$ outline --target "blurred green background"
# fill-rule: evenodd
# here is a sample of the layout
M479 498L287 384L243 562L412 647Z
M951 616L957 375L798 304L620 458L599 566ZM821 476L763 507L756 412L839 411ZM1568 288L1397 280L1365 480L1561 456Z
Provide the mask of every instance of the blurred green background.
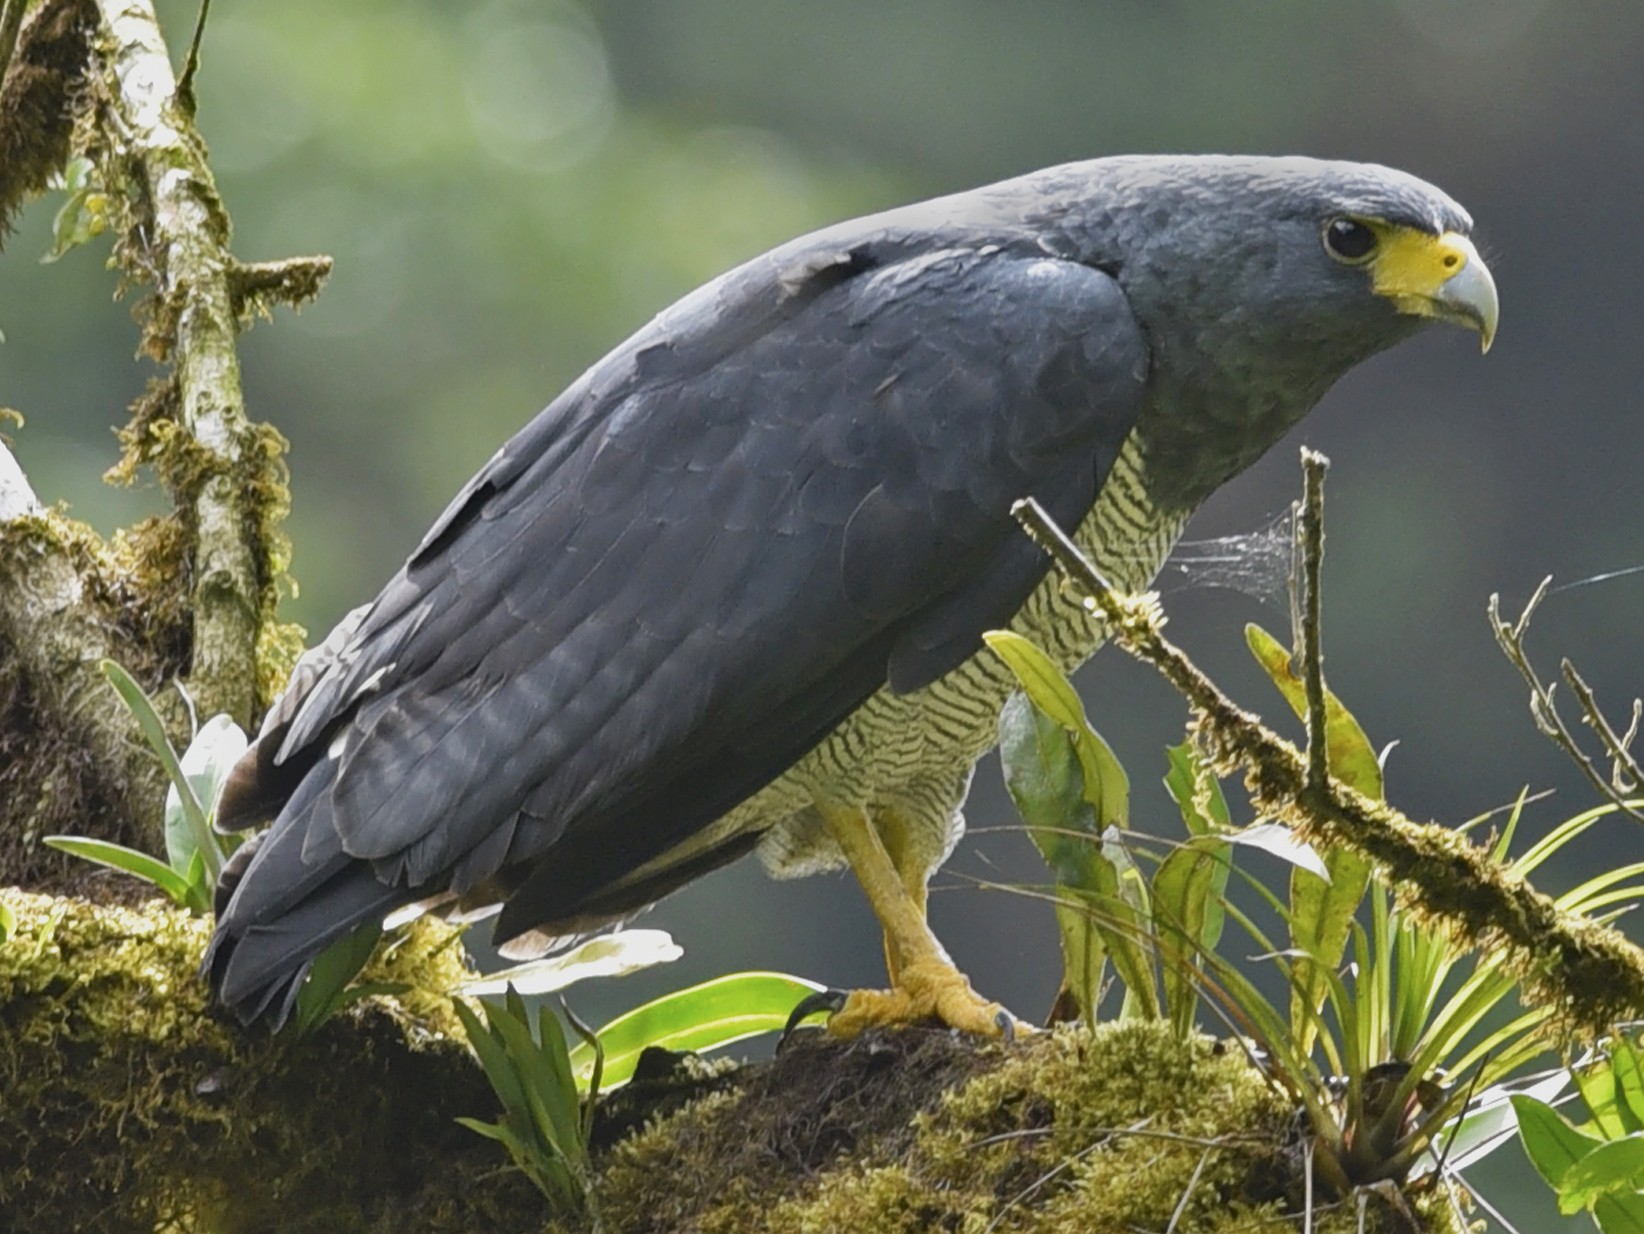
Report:
M251 332L242 349L250 409L290 436L298 597L286 609L317 637L349 607L371 597L466 476L581 369L681 293L746 256L823 222L1066 160L1136 150L1291 152L1386 161L1436 181L1469 207L1501 288L1504 325L1488 360L1464 332L1436 330L1352 373L1288 441L1208 505L1189 534L1218 537L1263 527L1298 491L1295 447L1305 441L1332 456L1325 636L1332 682L1378 743L1392 741L1389 794L1412 815L1457 821L1509 800L1524 785L1561 790L1531 811L1538 830L1590 803L1590 792L1530 724L1520 683L1496 651L1483 615L1492 590L1513 610L1545 572L1570 581L1644 562L1637 493L1643 306L1644 7L1635 0L1296 0L771 1L351 0L217 1L204 49L200 119L245 259L332 253L337 273L316 305ZM156 491L106 489L97 477L117 456L111 430L147 377L124 306L111 302L104 240L44 267L54 200L31 209L0 264L0 401L29 417L14 446L38 491L107 531L161 505ZM750 863L707 879L649 914L688 950L679 965L578 997L595 1022L645 995L739 967L778 967L842 986L882 981L877 929L848 879L773 885ZM1037 1018L1055 991L1054 926L1042 905L963 880L1041 877L988 764L967 810L973 828L932 903L936 927L984 991ZM1547 601L1532 643L1548 666L1571 654L1619 714L1640 686L1637 653L1644 575L1571 590ZM1193 571L1166 580L1174 636L1228 688L1277 719L1281 709L1242 652L1241 624L1254 618L1281 633L1287 620L1270 567L1225 590ZM1132 771L1138 825L1168 824L1161 747L1179 738L1182 710L1165 687L1118 655L1101 655L1081 678L1094 717ZM1516 1194L1516 1149L1479 1179L1524 1229L1555 1229L1558 1217L1536 1188ZM1576 855L1594 867L1639 857L1640 834L1616 821ZM160 4L179 58L194 16L191 2ZM1545 876L1560 888L1579 875L1568 865Z

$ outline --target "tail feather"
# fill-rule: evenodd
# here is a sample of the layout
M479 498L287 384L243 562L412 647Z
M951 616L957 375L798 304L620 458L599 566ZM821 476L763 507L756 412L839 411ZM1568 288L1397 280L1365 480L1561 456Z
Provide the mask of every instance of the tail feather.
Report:
M354 860L334 841L319 852L304 853L304 828L286 822L264 834L243 871L234 863L235 882L222 888L228 892L227 903L219 905L218 926L201 966L216 999L246 1025L264 1019L277 1031L288 1019L313 959L331 943L363 925L377 924L392 910L417 898L415 893L379 882L369 864Z

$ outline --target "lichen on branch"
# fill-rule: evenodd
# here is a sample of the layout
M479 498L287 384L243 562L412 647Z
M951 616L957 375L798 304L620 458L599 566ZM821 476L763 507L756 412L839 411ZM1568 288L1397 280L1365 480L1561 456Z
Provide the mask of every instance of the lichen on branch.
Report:
M127 467L139 461L156 465L193 543L188 584L193 638L188 685L202 714L225 712L246 725L263 703L257 651L270 623L289 552L280 526L286 509L285 443L273 429L252 423L246 413L236 348L245 294L236 285L240 268L229 251L231 229L189 107L180 99L170 59L151 6L144 0L99 0L104 25L91 78L95 93L86 145L119 221L116 256L127 280L150 282L153 291L139 307L144 351L172 369L142 401L126 435Z
M1111 639L1132 656L1155 667L1189 704L1194 733L1210 765L1221 775L1242 774L1255 810L1289 825L1302 839L1354 850L1377 864L1401 904L1472 950L1501 952L1505 969L1519 981L1526 1003L1552 1009L1547 1031L1594 1039L1644 1010L1644 952L1611 926L1565 911L1454 828L1419 822L1328 777L1309 775L1309 756L1265 727L1258 717L1238 707L1162 633L1163 619L1153 596L1125 596L1114 591L1077 547L1035 502L1018 502L1015 515L1066 578L1107 621ZM1310 486L1322 482L1322 466L1308 468ZM1305 564L1316 586L1318 561ZM1308 551L1322 553L1322 533ZM1307 640L1317 656L1316 627Z

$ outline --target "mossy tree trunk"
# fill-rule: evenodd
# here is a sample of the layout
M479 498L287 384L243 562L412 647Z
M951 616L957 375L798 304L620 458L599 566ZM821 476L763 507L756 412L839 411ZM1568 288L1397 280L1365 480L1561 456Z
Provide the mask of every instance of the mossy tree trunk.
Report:
M120 432L126 452L109 479L125 483L150 466L172 498L173 511L104 540L33 495L15 465L7 467L9 500L0 511L0 789L0 880L47 886L70 871L39 839L56 831L89 834L152 850L158 844L163 782L98 668L104 658L120 661L158 698L176 744L186 744L190 706L200 718L223 712L248 727L266 706L301 647L301 633L274 616L289 552L281 525L288 503L283 439L273 427L249 420L240 385L235 339L252 317L277 302L298 303L316 293L330 263L324 257L248 266L230 253L230 224L209 169L186 82L179 87L150 5L143 3L43 0L23 15L25 0L6 0L0 31L17 24L0 92L0 219L72 164L78 174L67 208L70 230L87 237L109 230L123 288L147 288L134 309L142 351L161 367Z

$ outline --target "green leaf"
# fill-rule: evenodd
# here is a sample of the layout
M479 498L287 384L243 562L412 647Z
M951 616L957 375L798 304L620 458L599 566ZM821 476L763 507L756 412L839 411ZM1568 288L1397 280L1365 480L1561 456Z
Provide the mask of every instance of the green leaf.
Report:
M15 917L11 908L5 902L0 902L0 943L6 941L15 930Z
M729 975L666 995L636 1008L607 1023L596 1034L604 1050L602 1089L608 1091L630 1081L643 1050L653 1046L676 1051L702 1051L729 1045L752 1036L783 1029L793 1009L802 999L823 989L820 985L800 978L773 972L744 972ZM594 1069L595 1051L584 1042L569 1050L570 1064L579 1084L586 1085Z
M183 877L188 889L187 907L196 914L203 914L213 909L213 890L206 869L203 854L198 850L194 850L183 873Z
M1558 1188L1561 1212L1572 1213L1591 1206L1600 1195L1637 1190L1644 1172L1644 1134L1634 1134L1602 1144L1572 1164L1566 1172Z
M1611 1046L1610 1061L1615 1075L1624 1126L1629 1133L1644 1130L1644 1066L1635 1043L1628 1038L1620 1038Z
M1317 1029L1316 1013L1326 998L1329 977L1341 962L1356 914L1370 881L1371 864L1352 850L1336 849L1326 852L1323 858L1328 877L1323 878L1303 868L1292 869L1289 923L1292 945L1304 955L1295 964L1291 986L1291 1023L1301 1050L1310 1049Z
M88 159L80 158L72 161L63 178L62 186L69 194L53 219L53 248L41 258L42 263L55 262L73 248L85 243L103 232L108 224L109 202L107 194L91 182L91 165Z
M103 840L62 835L45 837L43 842L50 847L135 876L155 886L180 906L192 908L190 887L184 877L159 860L145 853Z
M306 1036L361 995L349 995L349 984L369 960L382 932L380 925L369 924L360 927L332 943L314 960L307 978L298 993L294 1011L295 1030L299 1036Z
M994 630L983 633L984 641L1009 667L1034 705L1066 730L1073 739L1085 782L1085 800L1094 808L1100 826L1125 825L1128 819L1128 777L1108 746L1089 725L1080 698L1063 673L1048 656L1029 640L1010 631Z
M1376 754L1361 726L1333 693L1325 689L1326 743L1330 775L1374 800L1383 800L1383 778ZM1257 661L1266 672L1299 718L1306 720L1307 706L1304 681L1293 671L1290 652L1262 628L1252 623L1246 626L1247 643Z
M1105 831L1099 857L1091 866L1096 892L1090 919L1101 933L1115 968L1126 987L1126 1000L1121 1014L1153 1019L1161 1015L1159 995L1154 973L1152 910L1144 877L1124 845L1118 827L1110 827Z
M1593 1216L1603 1234L1644 1234L1644 1195L1635 1193L1622 1195L1611 1194L1600 1196L1593 1206Z
M1089 883L1085 870L1102 832L1094 809L1085 798L1085 781L1074 738L1066 728L1038 707L1020 691L1006 701L999 719L1001 761L1006 786L1035 846L1059 881L1079 886Z
M1064 993L1071 996L1081 1019L1088 1025L1096 1024L1097 1006L1101 998L1107 958L1106 934L1096 925L1096 915L1101 912L1100 901L1090 892L1061 883L1053 884L1052 894L1055 898L1055 914L1063 960L1062 991L1057 999L1059 1004Z
M173 869L185 872L193 853L220 848L222 844L209 826L222 786L234 764L246 750L248 742L245 734L229 715L218 714L201 726L194 739L178 761L178 769L192 793L193 801L200 810L198 820L190 814L175 781L168 786L164 812L166 852Z
M124 668L112 660L100 660L100 668L117 692L138 724L140 731L161 762L171 783L177 791L195 846L202 852L213 887L221 870L222 854L212 834L202 807L181 767L177 754L150 698Z
M1525 1095L1514 1095L1511 1100L1518 1122L1520 1136L1528 1157L1547 1183L1558 1192L1572 1167L1604 1142L1575 1128L1546 1103Z
M558 991L587 978L622 976L654 965L677 960L684 952L664 930L620 930L593 938L566 952L485 975L462 986L461 992L468 995L498 995L510 987L522 995L536 995Z
M1593 1118L1593 1126L1605 1139L1616 1140L1640 1128L1627 1125L1628 1117L1618 1100L1616 1072L1611 1056L1603 1056L1591 1066L1572 1067L1572 1074L1578 1089Z
M1191 741L1166 749L1169 768L1164 780L1165 787L1177 804L1190 834L1199 835L1230 829L1232 825L1229 810L1219 782L1201 763Z
M1199 981L1199 955L1215 948L1225 922L1221 901L1231 869L1231 847L1226 841L1210 835L1200 835L1177 848L1160 864L1153 881L1153 910L1156 934L1161 954L1161 977L1166 1006L1176 1035L1186 1038L1194 1023Z
M1006 785L1033 841L1054 875L1057 923L1063 958L1063 983L1086 1023L1094 1023L1108 950L1099 922L1103 909L1100 872L1110 865L1101 848L1101 824L1090 798L1103 799L1101 788L1092 794L1075 733L1021 692L1008 699L1000 717L1001 756ZM1118 886L1117 871L1108 871L1112 887Z

